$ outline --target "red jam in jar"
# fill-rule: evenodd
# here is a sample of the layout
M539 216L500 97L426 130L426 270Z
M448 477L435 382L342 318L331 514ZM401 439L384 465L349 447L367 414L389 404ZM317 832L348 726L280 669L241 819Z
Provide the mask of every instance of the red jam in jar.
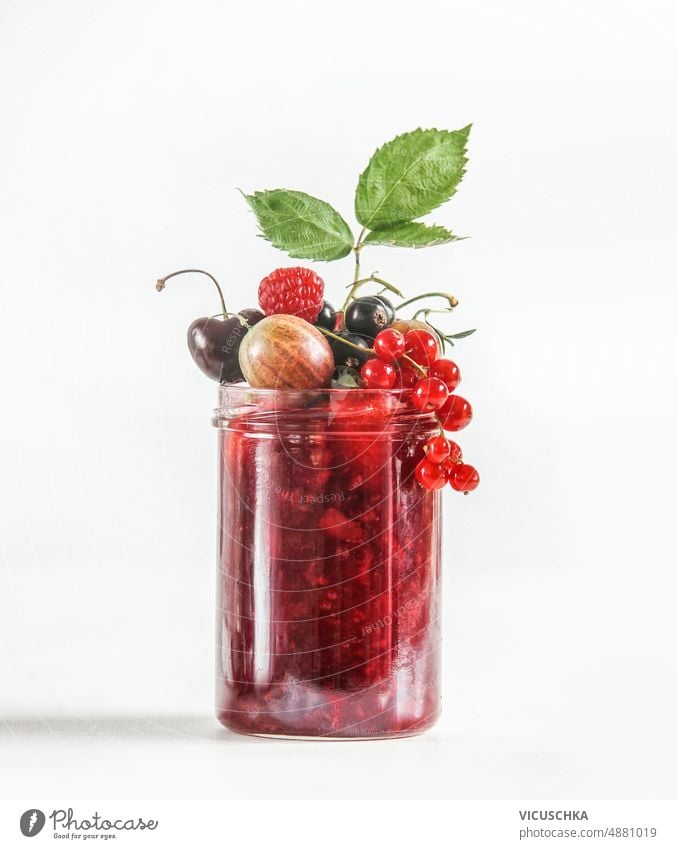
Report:
M434 415L417 412L397 390L255 390L240 386L222 386L214 421L219 430L219 506L217 662L217 711L220 722L229 729L246 734L308 738L386 738L418 734L433 725L439 713L440 618L440 494L423 490L413 475L427 439L438 430Z

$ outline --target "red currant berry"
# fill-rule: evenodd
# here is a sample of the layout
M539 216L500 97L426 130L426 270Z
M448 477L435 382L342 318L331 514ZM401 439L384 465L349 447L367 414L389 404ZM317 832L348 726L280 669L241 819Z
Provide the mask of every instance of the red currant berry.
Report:
M419 375L413 367L407 364L398 364L395 386L402 389L410 389L415 386L419 379Z
M390 389L394 387L396 376L396 370L394 366L379 359L373 358L366 361L362 367L360 374L365 388L372 389Z
M444 467L425 458L417 465L415 474L418 481L425 489L432 491L442 489L448 481L448 473Z
M462 450L460 446L455 442L451 440L448 440L449 448L449 454L448 459L444 462L450 467L456 464L462 462Z
M453 392L457 388L461 381L461 376L460 371L456 364L452 361L447 359L438 359L430 366L429 376L439 378L447 385L449 392Z
M431 412L440 409L446 401L449 394L448 390L445 384L437 378L432 378L428 377L418 381L413 391L411 400L416 408L425 412Z
M395 329L386 329L378 334L374 340L373 347L377 357L389 363L394 364L401 358L405 351L405 339L403 334L399 331Z
M457 491L467 493L474 490L478 487L480 480L479 474L475 468L468 464L461 463L456 465L449 475L449 482L452 488Z
M418 364L425 367L429 367L436 359L439 352L437 340L432 333L422 329L415 329L407 332L405 336L405 352Z
M435 463L441 464L449 458L450 452L450 443L442 434L429 439L426 444L426 458Z
M441 408L438 414L443 427L446 431L457 431L462 429L468 425L472 419L473 413L472 408L469 402L460 396L451 394Z

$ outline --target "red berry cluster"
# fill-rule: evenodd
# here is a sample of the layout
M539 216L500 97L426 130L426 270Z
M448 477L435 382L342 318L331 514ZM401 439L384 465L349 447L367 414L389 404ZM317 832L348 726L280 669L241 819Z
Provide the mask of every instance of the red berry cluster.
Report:
M441 430L456 432L467 426L473 417L472 407L466 399L453 393L461 381L460 371L453 361L439 357L438 343L433 334L423 329L412 329L404 334L394 328L382 330L375 338L373 348L376 356L362 365L361 376L365 388L380 389L402 388L411 390L411 403L422 412L435 412L440 423ZM479 475L474 467L463 462L461 449L455 442L447 440L442 432L427 442L425 458L417 465L416 474L419 483L428 490L438 490L448 482L454 490L466 493L476 489L479 484Z
M315 323L323 306L324 282L312 269L300 267L277 268L260 282L258 292L259 304L266 316L281 314L295 315L311 323Z

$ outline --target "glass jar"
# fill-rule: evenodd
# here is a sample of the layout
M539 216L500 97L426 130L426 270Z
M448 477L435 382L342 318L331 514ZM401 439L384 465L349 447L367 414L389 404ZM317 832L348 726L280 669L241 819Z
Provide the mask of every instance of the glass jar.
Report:
M219 504L217 666L217 716L224 726L239 733L302 738L387 738L418 734L433 725L439 713L441 495L422 489L413 475L427 439L438 430L434 415L415 411L398 390L329 389L325 390L255 390L241 386L221 386L213 423L219 428Z

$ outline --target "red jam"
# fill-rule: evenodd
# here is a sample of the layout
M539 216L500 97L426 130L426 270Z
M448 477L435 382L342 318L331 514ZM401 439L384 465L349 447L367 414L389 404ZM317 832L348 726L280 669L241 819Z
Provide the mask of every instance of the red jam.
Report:
M439 615L440 515L439 495L422 489L413 472L423 453L423 443L436 431L435 417L417 412L394 391L334 390L297 393L223 387L215 421L219 427L220 493L218 656L217 718L228 728L241 733L303 737L372 738L417 734L433 725L439 713Z

